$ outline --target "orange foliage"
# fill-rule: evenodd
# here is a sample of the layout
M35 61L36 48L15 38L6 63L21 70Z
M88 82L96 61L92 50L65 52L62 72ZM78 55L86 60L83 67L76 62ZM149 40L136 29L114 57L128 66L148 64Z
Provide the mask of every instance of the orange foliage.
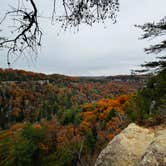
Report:
M129 101L130 100L130 96L128 95L121 95L123 96L119 96L113 99L103 99L95 103L95 108L93 103L91 104L87 104L83 106L83 110L86 111L82 113L82 118L83 120L79 127L81 131L86 131L93 126L96 126L96 128L100 128L100 125L102 125L102 123L105 123L105 125L103 124L105 126L102 130L98 129L97 133L99 138L102 139L101 137L103 137L109 140L113 138L115 134L119 133L121 130L120 126L124 126L120 124L124 123L123 122L121 119L121 117L123 117L125 113L124 114L125 103Z
M18 131L24 128L25 124L23 123L17 123L13 125L10 127L11 132L12 131Z
M33 127L34 128L38 130L42 129L41 128L41 126L38 122L37 124L34 124Z
M108 134L106 137L107 140L112 140L113 139L115 135L113 134Z
M83 119L87 122L91 122L92 123L96 121L97 117L98 116L93 113L95 112L89 111L85 112L83 112L82 115Z
M88 130L91 126L91 124L90 123L86 121L82 121L80 125L79 124L79 128L80 132L84 132Z

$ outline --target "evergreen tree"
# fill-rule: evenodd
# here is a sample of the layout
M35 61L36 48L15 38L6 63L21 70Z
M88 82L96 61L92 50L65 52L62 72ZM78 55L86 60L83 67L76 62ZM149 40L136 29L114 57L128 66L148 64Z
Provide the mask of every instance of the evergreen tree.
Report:
M158 44L152 45L148 48L145 48L145 52L148 54L152 53L157 54L162 53L164 52L164 54L156 57L158 60L149 62L145 62L147 63L140 65L145 68L142 70L137 70L137 72L149 72L147 71L154 72L158 72L162 70L166 69L166 56L164 50L165 52L166 48L166 40L164 39ZM140 28L144 31L144 33L141 38L142 39L155 38L161 36L165 36L166 34L166 17L165 17L158 22L156 23L147 23L143 25L135 25Z

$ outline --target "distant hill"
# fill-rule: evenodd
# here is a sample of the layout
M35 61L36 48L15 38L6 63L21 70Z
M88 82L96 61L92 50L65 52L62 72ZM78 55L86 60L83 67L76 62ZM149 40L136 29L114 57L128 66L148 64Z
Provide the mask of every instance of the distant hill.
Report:
M62 81L80 82L80 81L87 82L106 82L110 81L127 82L144 82L147 78L149 76L145 75L126 75L108 76L76 76L74 77L57 74L49 74L37 73L29 71L20 70L10 69L1 69L0 67L0 81L31 81L44 80L48 80L51 82L55 82L57 83Z
M129 82L127 81L131 82L129 81L135 82L139 82L146 81L148 77L148 75L118 75L116 76L110 76L106 77L106 79L114 81L120 81Z

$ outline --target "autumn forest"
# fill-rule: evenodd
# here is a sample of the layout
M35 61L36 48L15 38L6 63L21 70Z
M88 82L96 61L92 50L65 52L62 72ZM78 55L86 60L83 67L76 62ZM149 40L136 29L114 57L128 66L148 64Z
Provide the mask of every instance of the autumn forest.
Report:
M106 148L112 140L118 150L121 146L125 157L132 157L133 162L138 157L138 162L142 158L141 162L145 163L143 157L150 157L151 162L165 162L165 152L166 146L161 144L161 149L154 158L150 156L155 150L147 151L149 149L145 139L140 135L138 141L142 143L146 143L147 148L143 145L144 152L140 153L140 149L134 147L133 153L125 153L128 146L127 141L124 147L121 143L122 139L118 139L119 133L123 133L127 126L137 127L138 131L146 131L145 138L148 131L153 131L153 138L159 139L154 137L156 128L166 128L166 122L166 41L163 36L166 35L166 16L161 18L165 12L165 1L163 0L152 2L143 0L139 2L137 1L103 0L65 0L56 2L56 0L47 1L27 0L17 0L17 2L8 0L2 0L0 14L0 53L2 53L0 59L0 166L95 166L98 158L103 157L101 151L105 149L106 163L112 162L110 159L114 154L107 157L108 152ZM132 134L132 138L127 134L126 140L134 141L135 146L135 136L139 134L134 127ZM30 58L31 63L39 65L36 68L27 68L33 71L25 71ZM112 166L117 166L120 155L116 155L116 163ZM45 74L54 72L64 74ZM157 20L152 20L153 14L155 19L161 17ZM80 34L74 36L75 32L80 32ZM140 158L136 154L135 151L139 152ZM112 28L106 28L111 23ZM138 37L138 30L142 30ZM153 144L152 139L148 144ZM152 57L145 55L147 54L153 55ZM148 39L158 39L152 41ZM149 41L149 46L145 44ZM103 25L102 31L101 24Z
M90 166L94 161L100 151L106 144L110 140L126 126L128 122L124 110L131 97L138 87L141 87L144 80L140 76L138 84L133 79L125 82L121 81L111 81L108 79L99 80L74 77L70 77L59 75L47 75L10 69L6 70L1 69L0 73L1 77L0 92L0 125L1 129L0 140L0 151L1 165L10 165L9 160L12 165L18 161L23 165L36 165L36 158L42 163L37 165L44 165L54 163L54 165L76 165L80 163L88 162ZM4 154L4 147L6 150L7 154ZM18 143L14 143L13 141L18 141Z

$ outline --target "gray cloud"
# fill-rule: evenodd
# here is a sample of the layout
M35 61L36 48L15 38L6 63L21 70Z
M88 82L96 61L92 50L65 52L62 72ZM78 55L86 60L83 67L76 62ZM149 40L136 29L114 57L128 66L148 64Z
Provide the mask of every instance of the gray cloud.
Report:
M29 57L29 63L26 57L21 58L11 67L16 68L22 68L27 70L31 70L40 72L51 73L58 73L72 75L104 75L125 74L130 72L130 69L136 68L140 64L151 59L151 55L145 55L143 51L144 47L150 46L148 45L154 42L152 41L146 41L138 40L141 34L140 30L134 27L134 24L143 24L149 21L156 21L160 19L166 15L165 7L166 5L166 1L164 0L153 1L151 0L120 0L120 10L117 23L113 25L107 23L105 29L103 24L97 24L92 27L82 25L79 32L75 34L68 31L64 33L62 31L58 37L57 34L60 30L59 25L52 26L48 20L41 20L41 24L45 33L43 37L43 46L39 55L37 59L33 64ZM51 10L45 11L45 6L51 7L46 1L42 0L40 3L41 15L46 16L50 15ZM5 53L1 51L0 67L6 67L6 60ZM1 8L5 9L6 7L7 0L1 0ZM1 15L4 10L1 10ZM52 1L49 1L50 4Z

